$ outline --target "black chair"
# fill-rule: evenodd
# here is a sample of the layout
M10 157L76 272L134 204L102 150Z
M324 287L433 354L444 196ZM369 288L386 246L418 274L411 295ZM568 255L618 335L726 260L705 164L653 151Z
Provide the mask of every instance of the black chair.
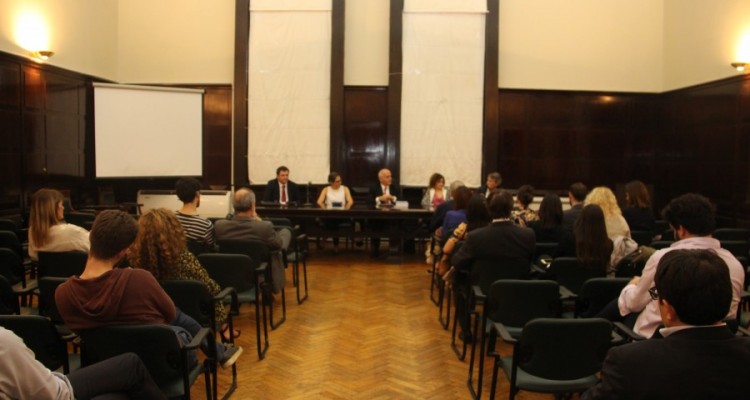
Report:
M721 228L715 230L712 235L712 237L720 241L729 240L733 241L737 240L746 242L750 240L750 229L740 228Z
M25 345L34 352L35 358L47 368L54 371L62 368L64 374L68 374L71 370L71 364L78 364L75 361L79 357L73 357L68 353L67 345L64 340L60 337L52 322L48 319L40 316L30 315L18 316L20 315L5 315L0 317L0 325L13 332L18 336L23 339ZM70 362L72 357L74 362Z
M205 284L199 281L191 280L167 280L160 283L165 291L180 310L191 317L203 327L210 330L209 335L214 339L209 341L210 345L215 341L217 324L215 302L221 302L226 298L230 298L234 308L238 307L237 293L233 287L226 287L217 295L212 295ZM213 359L210 365L210 372L212 376L212 393L214 399L218 399L217 374L218 360ZM237 386L237 373L236 364L232 364L232 382L222 398L226 399L234 392ZM228 329L230 333L230 343L234 343L232 315L230 314L227 319Z
M208 245L207 245L205 241L201 241L190 239L186 239L186 245L188 250L196 257L201 254L208 252L212 252Z
M302 304L308 297L307 264L307 259L309 252L309 246L307 234L300 234L295 237L294 236L290 245L290 251L286 252L286 257L287 261L292 263L293 283L296 288L297 304ZM304 294L301 296L301 286L304 285ZM302 267L302 275L300 275L300 264ZM301 280L305 281L302 284Z
M206 398L211 399L210 363L215 362L209 358L191 365L189 352L193 352L200 347L200 344L210 336L208 328L202 328L189 344L180 345L174 330L170 326L161 324L149 325L113 325L88 330L81 332L82 344L81 352L82 366L90 365L127 352L132 352L138 355L148 370L154 381L168 398L190 398L190 387L203 372L206 388Z
M29 288L19 291L14 289L12 286L4 276L0 275L0 315L21 315L21 300L32 293L37 288Z
M12 231L0 230L0 248L7 248L12 250L18 256L21 261L25 271L31 273L33 278L35 266L28 257L27 252L16 233Z
M472 345L467 384L473 399L479 399L481 394L484 370L484 360L486 351L494 350L497 337L495 331L488 331L491 323L501 323L511 336L515 338L521 337L523 327L531 320L537 318L559 318L561 313L560 287L556 282L544 280L498 280L492 284L485 300L481 326L481 340L479 350L479 355L477 385L476 390L473 386L473 371L477 348L475 340ZM479 331L478 321L475 319L474 330Z
M604 359L611 345L612 326L609 321L597 318L587 319L568 319L540 318L527 322L518 338L508 332L501 323L493 323L492 328L493 335L500 335L504 341L513 344L514 348L512 357L503 357L493 352L494 361L490 398L494 400L497 383L498 371L501 367L510 382L509 399L513 400L519 390L525 390L548 393L564 394L583 391L599 382L596 373L600 371Z
M558 242L536 242L536 248L534 257L534 261L537 262L539 261L540 257L545 256L552 258L554 255L558 246Z
M727 250L732 253L736 257L748 257L750 254L750 243L745 240L720 240L721 247Z
M272 290L274 281L272 270L273 270L271 258L273 255L266 243L260 240L252 239L247 239L243 240L221 240L217 242L219 247L219 252L225 254L244 254L250 257L256 270L262 267L263 263L268 266L263 268L265 272L264 277L265 280L261 286L261 290L264 290L263 297L269 307L269 317L271 329L275 329L285 322L286 318L286 310L285 291L282 285L280 292L281 292L282 317L278 321L274 322L274 308Z
M580 264L577 258L573 257L558 257L553 260L548 269L549 273L554 276L554 280L575 294L579 293L584 282L589 279L595 277L604 277L607 271L600 271L596 272L586 268Z
M638 243L639 246L648 246L652 241L655 234L651 231L646 231L634 230L630 232L632 240Z
M0 247L0 275L4 276L8 281L12 285L18 290L35 287L36 286L34 282L26 280L26 270L21 259L16 252L8 248L4 248Z
M70 330L65 323L56 306L55 297L55 292L58 286L65 282L68 278L56 277L45 277L39 279L39 315L47 317L51 320L61 337L67 341L73 341L79 336Z
M257 351L259 359L263 359L269 347L267 323L265 308L262 304L262 292L260 288L260 278L265 272L266 263L262 263L259 267L254 267L251 258L244 254L233 254L205 253L197 257L212 279L218 283L222 288L235 287L239 304L252 303L255 307L255 316ZM238 309L233 308L232 312L238 315ZM261 342L261 323L264 343Z
M575 300L575 317L586 318L591 318L595 316L607 305L613 300L619 297L620 293L630 280L630 278L591 278L584 282Z
M88 230L91 230L94 221L96 217L96 214L92 212L86 212L73 211L69 212L65 212L65 221L71 224L76 225Z
M69 251L67 252L38 252L39 259L37 264L38 274L38 278L47 277L63 277L80 276L85 268L88 256L88 253L80 251Z
M456 291L456 308L462 300L465 308L464 321L462 325L466 327L470 326L472 317L475 321L479 318L475 311L478 305L483 304L492 284L497 281L511 279L516 280L529 278L531 263L527 260L513 259L484 260L480 259L474 261L467 276L463 291ZM462 361L466 354L467 344L465 339L460 352L456 345L456 329L459 322L459 313L455 312L451 345L458 358ZM464 338L469 334L471 343L475 343L479 336L476 328L464 333Z

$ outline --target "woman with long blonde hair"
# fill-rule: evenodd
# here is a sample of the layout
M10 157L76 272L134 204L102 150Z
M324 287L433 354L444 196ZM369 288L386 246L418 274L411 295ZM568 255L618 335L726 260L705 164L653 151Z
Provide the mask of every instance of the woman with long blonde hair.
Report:
M598 205L602 210L604 214L607 233L608 237L612 240L619 236L630 238L630 229L626 221L623 216L614 194L609 188L602 186L593 189L586 197L584 205L594 204Z
M129 251L128 258L130 265L135 268L140 268L150 271L158 281L171 280L196 280L204 283L213 295L219 294L221 288L210 276L194 255L187 248L184 231L174 212L163 208L151 210L139 218L139 232ZM222 335L227 339L226 326L227 314L222 302L216 302L216 322L222 324ZM240 336L236 331L234 337Z
M28 239L29 243L28 250L31 260L38 260L38 251L55 252L78 251L88 252L90 247L89 232L84 228L64 222L63 194L56 190L43 188L35 192L32 198L30 211Z

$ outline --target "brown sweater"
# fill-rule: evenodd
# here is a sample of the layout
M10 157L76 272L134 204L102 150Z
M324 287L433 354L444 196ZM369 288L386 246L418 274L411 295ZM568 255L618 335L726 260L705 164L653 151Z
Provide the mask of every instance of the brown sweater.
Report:
M176 318L176 310L174 304L149 271L128 268L111 270L93 279L81 279L76 276L70 278L56 289L55 299L59 312L71 330L78 331L109 325L150 324L170 324Z

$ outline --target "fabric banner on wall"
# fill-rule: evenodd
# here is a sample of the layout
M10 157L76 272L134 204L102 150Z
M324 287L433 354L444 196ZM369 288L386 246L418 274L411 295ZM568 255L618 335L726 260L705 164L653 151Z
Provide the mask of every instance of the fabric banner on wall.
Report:
M486 2L461 0L451 1L444 0L433 2L407 0L403 17L403 66L400 165L401 183L408 185L426 185L431 174L435 172L443 173L448 183L454 180L460 180L471 187L480 185L482 158L484 58Z
M276 167L286 165L290 170L290 177L292 181L324 183L330 170L330 118L331 14L331 0L284 1L278 2L253 0L251 4L249 42L249 82L248 175L252 183L262 183L275 177Z

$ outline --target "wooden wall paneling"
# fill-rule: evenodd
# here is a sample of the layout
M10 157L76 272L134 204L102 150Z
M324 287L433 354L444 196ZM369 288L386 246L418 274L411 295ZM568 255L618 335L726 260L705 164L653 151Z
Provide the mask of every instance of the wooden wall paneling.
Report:
M387 133L385 144L385 162L383 166L391 169L395 182L400 178L400 158L398 154L400 143L401 113L403 55L402 51L403 31L403 18L404 0L390 0L389 71Z
M16 210L20 208L21 202L21 173L22 169L21 148L21 127L22 123L21 104L21 69L18 63L0 60L0 168L2 172L0 176L0 210Z
M234 77L233 120L233 141L234 145L233 156L233 183L238 186L249 183L247 164L248 138L248 105L249 29L250 16L249 12L250 0L236 0L235 15Z
M499 0L487 0L487 7L488 11L485 21L485 52L484 75L484 93L483 126L482 167L480 182L484 182L484 178L488 173L496 171L499 163L498 150L499 139L498 134L500 114L499 109L498 76L499 42Z
M231 153L232 107L232 89L230 85L211 85L199 87L205 90L203 109L203 176L202 182L204 187L217 186L230 187L231 181Z
M388 90L384 87L346 87L344 98L344 118L343 143L346 155L346 161L344 169L340 171L343 175L343 180L351 186L368 186L376 181L377 171L386 164L386 147L388 120Z
M345 4L344 0L332 0L332 34L331 55L330 104L330 169L333 171L343 171L346 167L347 157L344 134L344 103L345 99L344 88L344 45L345 23Z

